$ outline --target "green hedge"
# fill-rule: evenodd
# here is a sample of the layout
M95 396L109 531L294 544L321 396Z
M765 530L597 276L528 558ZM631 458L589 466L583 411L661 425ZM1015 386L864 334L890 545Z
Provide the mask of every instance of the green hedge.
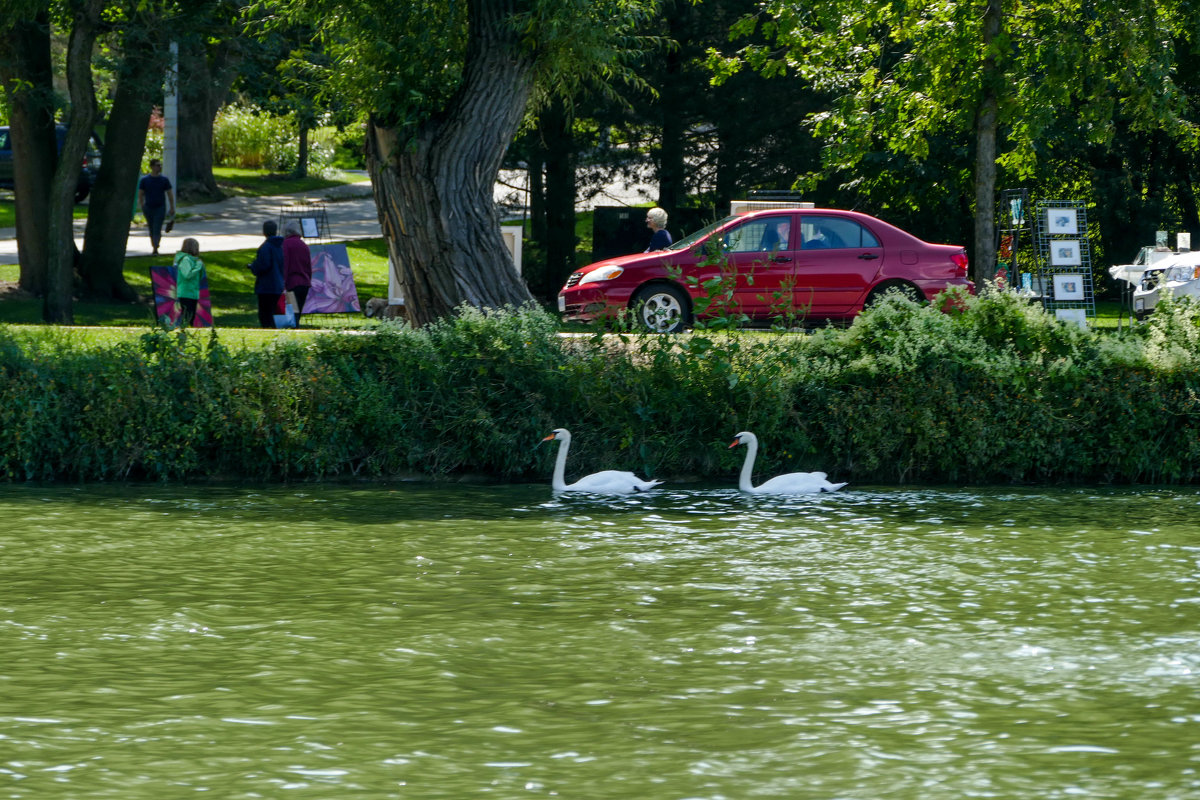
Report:
M487 474L503 480L547 480L553 448L535 446L553 426L574 431L570 474L615 467L671 479L729 479L743 456L726 448L735 431L753 429L763 442L759 474L819 469L854 483L1200 482L1200 314L1192 305L1168 303L1147 323L1128 335L1097 334L1065 325L1009 295L994 294L952 302L948 314L892 297L848 327L801 335L695 333L676 337L603 336L559 337L553 318L539 311L474 312L422 329L385 325L376 332L334 334L242 352L224 347L219 334L149 331L137 341L89 348L0 328L0 474L9 481L155 479L319 479L343 476Z

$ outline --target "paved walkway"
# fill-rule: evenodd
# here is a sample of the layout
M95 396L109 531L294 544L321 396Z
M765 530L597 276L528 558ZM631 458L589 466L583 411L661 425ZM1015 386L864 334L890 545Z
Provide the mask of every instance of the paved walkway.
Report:
M219 202L179 207L180 217L170 234L164 232L160 245L160 254L173 254L179 250L184 238L192 237L200 241L201 253L255 248L262 242L261 225L266 220L278 220L282 207L300 205L308 201L323 201L328 221L330 238L335 241L380 238L382 234L369 180L365 178L359 182L332 187L316 192L264 197L233 197ZM522 219L525 211L525 173L520 171L504 171L496 185L494 195L496 201L505 211L507 219ZM579 210L587 210L598 205L630 205L645 202L650 196L648 183L625 186L610 186L598 195L580 203ZM152 255L147 228L141 225L131 228L126 257ZM18 264L15 228L0 229L0 264ZM76 242L82 248L85 220L75 220Z
M324 202L332 239L343 240L381 237L381 232L369 181L303 194L260 197L233 197L219 202L178 207L180 218L170 233L163 233L159 253L173 254L179 250L184 238L193 237L201 242L201 252L209 252L256 248L262 241L261 224L268 219L277 220L282 207L302 204L310 200ZM147 227L142 224L131 228L127 246L127 257L152 255ZM0 264L17 264L16 229L0 229ZM82 248L85 220L77 219L74 224L77 243Z

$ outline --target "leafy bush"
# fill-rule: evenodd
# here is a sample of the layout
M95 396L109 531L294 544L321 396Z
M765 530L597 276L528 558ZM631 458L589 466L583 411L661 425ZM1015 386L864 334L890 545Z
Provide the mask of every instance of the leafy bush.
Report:
M215 121L213 136L214 160L217 165L285 172L293 172L299 161L299 137L295 120L292 116L273 116L254 106L228 105L219 110ZM333 134L329 128L317 128L310 132L308 169L310 175L319 176L333 171L334 149Z
M891 296L844 328L827 328L808 335L705 331L682 336L607 335L559 337L554 318L535 308L486 312L470 309L423 329L388 324L369 334L329 334L306 342L282 339L261 350L232 353L215 333L150 331L138 342L81 349L64 338L27 338L0 326L0 475L9 480L247 478L282 479L482 473L509 480L545 480L554 449L534 447L552 427L569 427L576 435L569 470L630 469L655 477L730 479L741 460L726 448L736 430L755 430L765 442L761 472L823 470L851 482L1200 482L1200 314L1192 305L1169 302L1133 336L1100 335L1064 324L1009 295L990 293L957 301L951 314Z

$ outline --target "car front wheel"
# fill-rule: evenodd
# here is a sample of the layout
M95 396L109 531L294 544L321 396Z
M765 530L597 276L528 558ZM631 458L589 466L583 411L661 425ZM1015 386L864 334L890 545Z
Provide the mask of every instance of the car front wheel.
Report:
M647 331L661 333L676 333L682 331L687 321L687 294L677 287L665 284L642 287L634 296L633 307L639 325Z

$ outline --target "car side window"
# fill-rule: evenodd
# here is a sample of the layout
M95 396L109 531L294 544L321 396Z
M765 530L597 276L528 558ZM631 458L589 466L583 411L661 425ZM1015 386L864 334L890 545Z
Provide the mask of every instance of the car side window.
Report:
M789 216L757 218L736 227L725 234L724 241L726 251L731 253L752 252L772 252L789 249L791 221Z
M5 150L9 149L9 132L5 130L0 132L0 150Z
M839 249L846 248L879 247L880 243L873 233L854 220L835 217L805 216L801 223L802 249Z

